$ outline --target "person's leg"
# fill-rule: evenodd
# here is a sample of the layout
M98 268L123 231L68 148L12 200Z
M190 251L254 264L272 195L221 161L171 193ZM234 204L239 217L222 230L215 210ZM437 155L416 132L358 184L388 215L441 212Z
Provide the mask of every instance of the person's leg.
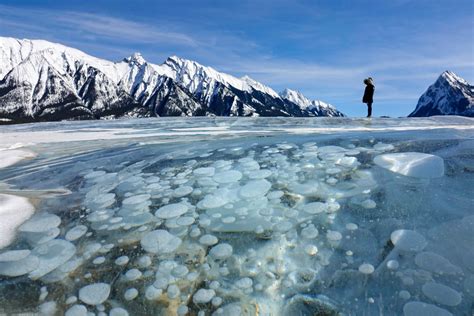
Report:
M367 103L368 109L368 113L367 117L371 117L372 113L372 103Z

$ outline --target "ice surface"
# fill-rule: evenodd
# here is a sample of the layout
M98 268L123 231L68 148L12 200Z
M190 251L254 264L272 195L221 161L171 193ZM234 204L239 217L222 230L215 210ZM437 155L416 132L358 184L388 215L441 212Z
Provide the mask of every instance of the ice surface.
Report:
M453 117L426 119L373 119L369 122L355 119L205 118L167 118L102 122L66 122L2 127L2 147L14 150L19 139L28 139L21 149L34 152L36 157L0 170L0 192L35 205L24 219L14 202L12 220L18 221L10 235L12 239L0 252L0 313L33 313L53 307L58 315L71 312L117 315L168 314L240 315L244 313L259 315L314 314L322 310L327 314L386 315L458 315L469 314L474 300L472 195L470 191L474 166L473 120ZM104 290L90 291L94 297L88 299L83 289L95 284L104 284ZM380 159L388 166L408 175L386 170L375 163Z

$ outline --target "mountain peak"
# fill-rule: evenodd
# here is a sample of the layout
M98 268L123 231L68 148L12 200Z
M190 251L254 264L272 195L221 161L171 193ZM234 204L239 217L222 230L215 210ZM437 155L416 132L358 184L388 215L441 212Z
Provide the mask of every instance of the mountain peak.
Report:
M124 61L131 64L142 65L146 63L146 61L141 54L142 53L136 52L131 55L131 56L124 59Z
M421 96L415 109L409 116L411 117L416 116L449 115L455 115L474 116L474 87L462 78L450 71L444 71L438 78L435 83L430 86L425 93Z
M443 72L438 79L439 80L441 80L446 81L452 85L453 84L461 83L463 84L467 84L467 82L462 78L457 75L454 72L447 70Z

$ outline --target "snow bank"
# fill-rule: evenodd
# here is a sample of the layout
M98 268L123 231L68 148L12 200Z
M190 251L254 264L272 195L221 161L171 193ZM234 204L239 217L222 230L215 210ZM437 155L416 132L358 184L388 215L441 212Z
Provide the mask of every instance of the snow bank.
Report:
M0 249L10 245L14 239L17 228L24 222L29 219L34 212L34 208L27 198L12 195L0 194Z

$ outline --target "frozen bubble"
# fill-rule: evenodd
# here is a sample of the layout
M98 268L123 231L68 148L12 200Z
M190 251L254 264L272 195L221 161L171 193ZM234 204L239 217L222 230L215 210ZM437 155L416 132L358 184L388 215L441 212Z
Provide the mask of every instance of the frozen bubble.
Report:
M401 290L399 293L399 297L404 300L407 300L411 298L411 294L407 291L405 290Z
M221 305L223 301L221 297L214 297L211 302L214 307L217 307Z
M326 169L326 173L330 175L334 175L340 173L342 170L340 168L334 167L335 168L330 168Z
M433 282L428 282L422 286L422 290L425 295L432 300L440 304L450 306L456 306L460 304L462 299L461 294L453 289L445 285Z
M450 275L455 274L462 273L462 270L458 267L454 265L447 259L435 253L431 252L422 252L417 254L415 258L415 263L421 268L428 271L440 274L446 274Z
M426 303L417 301L413 301L405 304L403 308L404 316L453 316L453 314L446 310L431 304Z
M282 221L278 223L277 223L274 228L278 231L284 233L290 230L293 226L292 222L288 221Z
M160 208L156 211L155 216L162 219L168 219L180 216L188 211L188 206L182 203L175 203L173 204L169 204Z
M69 305L69 304L73 304L77 302L77 297L73 295L73 296L68 297L65 302L65 303Z
M387 268L391 270L395 270L398 269L399 265L398 261L396 260L389 260L386 265L387 265Z
M250 181L242 187L241 188L239 192L240 196L247 199L255 198L263 196L268 192L271 187L271 183L266 180L252 180L254 181Z
M396 153L379 155L374 158L374 163L381 167L400 174L407 176L419 178L433 178L442 177L444 174L444 162L442 158L434 155L414 152L407 152L403 153Z
M142 274L143 273L139 270L135 268L129 270L125 273L125 277L130 281L133 281L138 279L141 278Z
M281 198L284 194L284 192L279 190L275 191L272 191L267 194L268 199L276 199Z
M176 223L181 226L188 226L192 225L195 221L195 218L188 216L186 217L181 217L176 220Z
M13 277L23 275L28 273L34 270L38 267L39 263L39 259L35 256L31 255L30 250L11 250L0 254L0 275L9 276Z
M270 170L264 169L260 169L262 170L257 170L250 173L248 176L251 179L263 179L268 177L272 175L272 173Z
M373 146L374 149L380 151L389 151L394 149L394 146L391 144L387 144L379 142Z
M218 183L223 184L238 182L242 177L242 173L240 171L234 170L227 170L229 171L225 171L217 173L213 176L213 180Z
M152 253L161 253L165 254L173 252L181 245L181 239L175 236L164 230L156 230L147 233L142 237L141 241L141 245L145 251Z
M372 209L376 207L376 202L371 199L367 199L361 202L361 206L367 209Z
M110 310L109 316L129 316L129 313L124 309L119 307L115 307Z
M209 255L214 258L217 259L224 259L232 255L233 250L232 246L226 243L222 243L215 246L210 250Z
M193 192L193 188L189 186L180 186L173 191L173 195L176 197L183 197L192 193Z
M104 263L106 259L104 258L106 257L101 256L99 257L98 257L93 260L93 264L99 265L100 264Z
M392 232L391 236L391 240L395 247L401 250L406 251L415 251L415 252L423 250L427 244L426 239L420 234L412 230L400 229Z
M317 214L326 211L327 207L328 206L324 203L318 202L312 202L305 205L304 204L303 211L310 214Z
M189 308L185 305L180 305L177 310L178 316L184 316L188 314Z
M205 209L211 209L220 207L225 205L228 201L225 197L218 195L214 195L210 194L205 196L203 200L199 202L199 207Z
M180 291L177 285L173 284L169 286L167 290L167 295L169 299L174 299L178 297L180 293Z
M220 287L220 283L217 281L212 281L209 286L209 288L214 289L212 290L216 290Z
M147 287L145 291L145 298L148 300L156 300L162 295L163 291L162 289L158 289L152 285L151 285Z
M199 228L195 227L191 229L190 233L190 237L195 238L199 236L200 236L201 232Z
M23 232L34 233L42 232L46 232L59 226L61 222L61 218L56 215L47 213L41 213L32 217L22 225L20 226L19 230Z
M36 247L32 250L31 254L39 258L39 262L38 267L34 270L29 273L29 277L34 280L38 279L57 268L69 260L76 252L76 247L71 243L65 240L55 239Z
M193 171L193 173L194 175L202 177L203 176L213 176L215 173L215 168L213 167L205 167L203 168L198 168Z
M110 294L110 285L105 283L95 283L82 287L79 291L79 299L83 302L89 305L97 305L101 304L106 301Z
M366 274L372 274L375 270L373 265L366 263L362 264L361 264L358 269L361 273Z
M358 166L359 164L359 163L355 157L342 157L336 161L336 164L349 168L353 168Z
M137 289L133 288L130 288L125 291L124 296L125 300L130 301L136 298L138 295L139 294Z
M232 216L228 216L230 217L226 217L222 219L222 222L226 224L228 224L232 223L236 221L236 218Z
M200 288L193 296L193 302L196 304L202 304L210 302L215 295L215 291L211 289L204 289Z
M84 225L77 225L68 231L65 236L65 239L69 241L74 241L80 238L81 237L87 232L88 228Z
M342 234L340 232L336 231L328 230L326 234L327 239L331 241L338 241L342 239Z
M305 247L305 251L308 255L313 256L315 256L317 254L318 250L317 246L313 245L306 245Z
M151 265L152 261L150 257L147 255L142 255L137 261L138 265L142 268L145 268Z
M246 277L241 279L239 279L236 283L235 281L235 286L241 289L247 289L252 287L253 286L253 282L251 278Z
M315 238L319 235L319 231L313 226L315 225L309 225L309 226L302 229L301 234L303 238L307 239L311 239Z
M181 278L185 277L188 273L189 271L187 267L183 265L177 265L171 272L171 274L176 277Z
M207 234L200 237L199 242L204 245L209 246L210 246L214 245L218 243L218 238L212 235L208 234Z
M119 257L115 260L115 264L121 266L126 265L129 261L129 257L125 255Z
M305 196L310 196L316 194L318 191L319 186L318 182L298 183L292 182L294 183L290 183L289 188L292 192Z
M140 204L149 200L151 196L148 194L141 194L137 195L134 195L127 198L122 201L122 205L131 205Z
M87 310L87 308L83 305L82 305L77 304L72 306L65 312L65 316L84 316L88 315Z
M349 223L347 224L346 225L346 229L348 230L352 230L350 231L356 230L358 229L358 225L354 223Z

